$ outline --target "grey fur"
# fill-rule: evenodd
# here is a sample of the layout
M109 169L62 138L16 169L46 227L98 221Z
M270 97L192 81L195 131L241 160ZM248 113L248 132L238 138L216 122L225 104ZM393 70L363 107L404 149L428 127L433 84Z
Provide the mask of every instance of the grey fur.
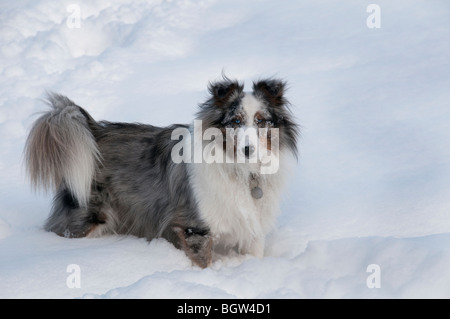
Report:
M45 187L53 186L57 190L51 214L46 223L45 229L67 237L84 237L96 232L98 228L102 228L101 233L129 234L149 239L163 237L185 252L198 266L205 267L210 263L212 240L208 228L198 216L197 206L189 186L185 163L175 164L171 159L171 148L179 141L172 141L170 137L173 129L186 125L175 125L165 128L139 124L95 122L86 111L61 95L50 94L48 100L53 109L39 118L30 133L26 146L25 154L29 174L34 185L41 184ZM91 187L88 202L80 201L80 196L74 193L65 174L67 164L75 162L79 155L73 151L79 149L78 142L85 146L86 142L79 137L92 137L95 146L92 150L92 158L95 158L95 173L92 177ZM97 149L101 157L97 155Z

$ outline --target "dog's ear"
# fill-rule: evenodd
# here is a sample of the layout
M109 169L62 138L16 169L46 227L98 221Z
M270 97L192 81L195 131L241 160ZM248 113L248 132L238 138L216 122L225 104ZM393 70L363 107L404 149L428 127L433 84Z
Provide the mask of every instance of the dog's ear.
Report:
M267 80L263 80L253 83L253 90L255 95L259 96L268 102L269 106L280 107L286 104L287 102L284 97L284 94L286 86L286 82L280 80L272 79Z
M236 81L232 81L226 78L225 80L218 82L210 83L208 88L213 100L215 106L220 107L224 107L233 99L237 97L242 93L243 89L243 85Z

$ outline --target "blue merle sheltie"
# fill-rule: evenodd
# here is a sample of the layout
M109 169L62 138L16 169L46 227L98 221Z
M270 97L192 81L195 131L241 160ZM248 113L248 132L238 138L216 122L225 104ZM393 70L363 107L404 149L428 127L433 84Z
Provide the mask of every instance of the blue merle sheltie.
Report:
M245 92L243 83L225 77L209 84L209 97L202 103L195 119L189 126L179 124L163 127L140 124L114 123L94 120L87 111L64 96L48 92L46 102L52 108L34 122L25 147L25 161L32 185L54 190L55 194L51 213L45 224L45 229L66 237L94 237L110 234L127 234L150 239L164 238L183 251L197 266L206 267L211 264L213 252L235 251L260 257L264 254L265 237L274 225L278 211L283 181L297 155L298 126L293 119L289 103L285 97L286 82L272 78L253 82L252 92ZM193 138L175 134L176 130L190 134ZM200 150L193 147L200 139ZM264 172L263 167L272 167ZM210 160L211 153L215 160Z

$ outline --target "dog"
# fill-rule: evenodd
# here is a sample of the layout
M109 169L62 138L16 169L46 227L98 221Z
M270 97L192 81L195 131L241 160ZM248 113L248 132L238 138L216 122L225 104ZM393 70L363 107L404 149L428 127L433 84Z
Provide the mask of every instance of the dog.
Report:
M273 228L279 209L280 198L289 163L297 158L297 142L299 130L290 110L290 104L285 97L286 81L271 78L253 82L253 92L245 92L243 83L224 77L208 85L209 97L200 105L194 121L188 125L176 124L166 127L126 123L96 122L87 111L64 96L56 93L47 93L46 103L52 108L39 117L33 125L25 145L25 163L33 188L40 187L55 192L52 209L44 228L61 236L73 238L86 237L97 237L109 234L127 234L148 239L164 238L177 248L183 250L195 265L204 268L211 264L213 252L229 251L263 257L266 236Z

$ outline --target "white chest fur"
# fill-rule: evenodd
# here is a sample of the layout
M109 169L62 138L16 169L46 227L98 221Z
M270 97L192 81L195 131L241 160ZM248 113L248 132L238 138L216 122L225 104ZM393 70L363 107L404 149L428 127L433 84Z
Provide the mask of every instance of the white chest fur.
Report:
M190 182L197 200L201 216L209 226L215 240L215 245L227 248L237 248L240 253L249 253L259 257L263 256L265 235L273 228L279 209L279 198L282 181L281 172L268 175L260 175L259 184L264 193L262 198L256 199L251 196L250 181L250 171L244 168L248 165L216 163L210 164L201 163L189 165Z

